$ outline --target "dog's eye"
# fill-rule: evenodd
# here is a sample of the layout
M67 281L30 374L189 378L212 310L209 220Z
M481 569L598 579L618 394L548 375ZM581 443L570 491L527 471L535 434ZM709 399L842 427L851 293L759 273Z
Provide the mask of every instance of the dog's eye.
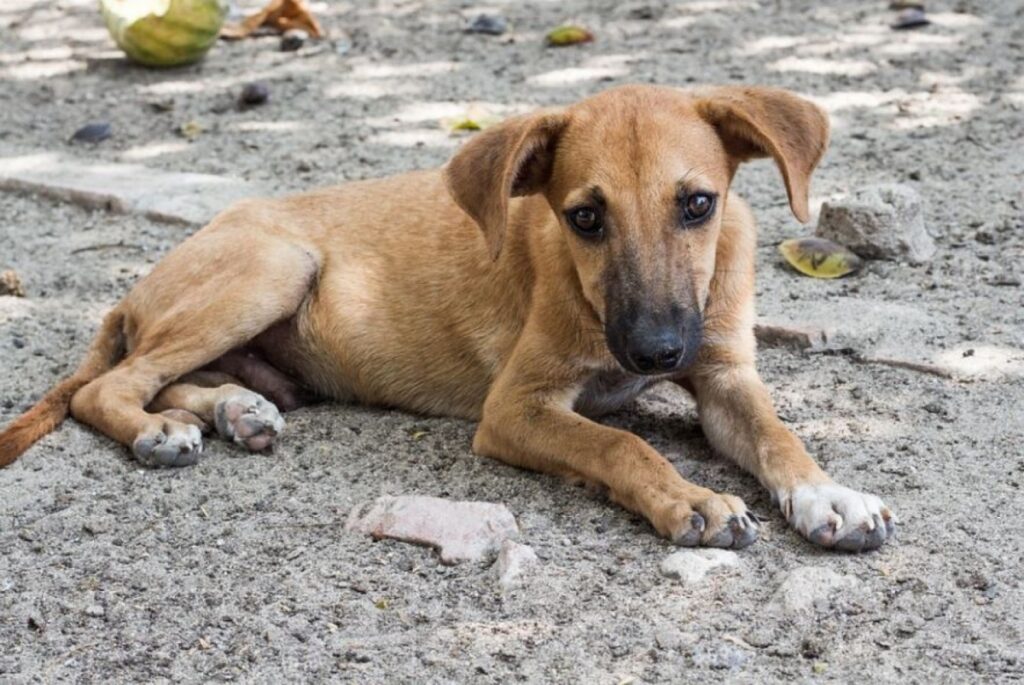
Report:
M600 235L603 228L599 211L591 207L580 207L570 210L567 214L567 218L573 229L583 237L592 238Z
M683 221L684 225L694 224L699 223L710 216L713 210L715 203L715 195L707 193L693 193L682 198L682 207Z

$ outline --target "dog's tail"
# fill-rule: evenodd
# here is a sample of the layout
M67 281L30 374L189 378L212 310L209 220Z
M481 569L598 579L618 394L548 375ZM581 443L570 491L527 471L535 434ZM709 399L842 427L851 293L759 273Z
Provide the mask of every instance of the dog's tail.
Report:
M107 315L100 330L75 373L57 384L37 403L0 432L0 468L5 467L14 461L35 442L58 427L68 414L72 398L77 391L115 365L123 355L124 342L123 329L123 314L116 310Z

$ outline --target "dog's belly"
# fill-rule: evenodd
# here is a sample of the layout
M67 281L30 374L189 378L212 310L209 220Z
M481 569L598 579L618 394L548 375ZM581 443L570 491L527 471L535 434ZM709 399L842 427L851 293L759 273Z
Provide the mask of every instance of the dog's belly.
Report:
M576 401L574 407L578 412L587 416L599 416L619 410L631 402L645 390L664 379L657 377L638 376L617 370L600 371L588 381Z
M328 288L322 283L292 319L265 333L258 341L260 351L276 367L297 378L318 395L342 401L391 407L424 414L479 419L483 404L497 368L497 359L479 354L476 350L489 347L487 340L469 341L437 325L438 316L424 307L418 322L405 311L399 317L382 302L360 301L349 288L338 287Z

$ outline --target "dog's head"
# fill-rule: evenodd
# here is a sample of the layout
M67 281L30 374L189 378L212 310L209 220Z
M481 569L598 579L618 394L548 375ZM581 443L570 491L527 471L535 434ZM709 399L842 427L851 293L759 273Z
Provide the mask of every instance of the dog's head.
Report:
M767 88L723 87L689 91L645 86L628 86L604 92L565 109L515 117L474 137L456 154L446 168L447 183L456 201L481 226L494 259L503 247L510 197L543 193L559 221L584 296L603 324L608 348L625 369L641 374L668 373L693 363L702 337L703 313L714 268L717 242L729 186L738 164L752 158L772 156L782 173L793 213L802 221L808 220L808 180L828 144L828 118L816 105L786 91Z

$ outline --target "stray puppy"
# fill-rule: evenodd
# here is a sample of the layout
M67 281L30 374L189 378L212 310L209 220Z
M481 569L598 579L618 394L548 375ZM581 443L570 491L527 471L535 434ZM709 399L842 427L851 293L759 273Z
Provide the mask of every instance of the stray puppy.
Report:
M645 516L659 533L679 544L742 548L757 539L758 527L740 499L687 482L664 457L636 435L584 418L613 411L659 381L678 383L695 397L705 434L713 447L756 476L768 488L792 527L818 545L856 551L877 548L894 532L895 518L878 498L833 483L778 418L755 369L754 306L755 222L746 204L729 189L738 164L756 156L775 158L797 219L808 220L808 182L828 143L828 121L820 108L784 90L728 86L690 91L640 85L611 89L566 108L515 117L473 137L444 168L333 187L283 199L241 201L166 256L110 313L78 370L0 434L0 465L6 465L70 414L130 448L145 466L183 466L198 460L204 426L253 451L267 448L284 427L280 412L300 405L303 389L322 396L480 421L472 446L477 454L604 487L614 501Z

